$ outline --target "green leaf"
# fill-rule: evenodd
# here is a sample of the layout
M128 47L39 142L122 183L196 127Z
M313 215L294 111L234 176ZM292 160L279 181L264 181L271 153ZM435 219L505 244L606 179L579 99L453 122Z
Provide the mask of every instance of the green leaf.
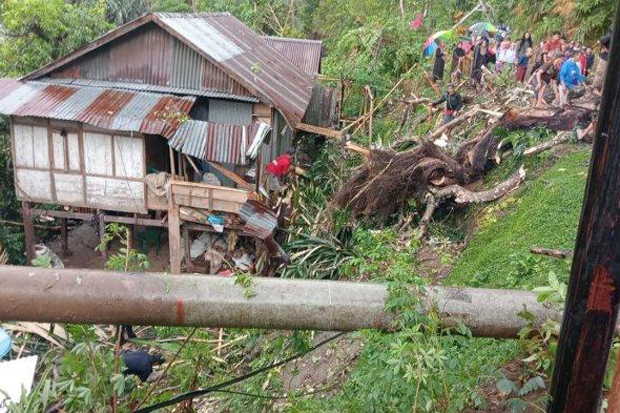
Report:
M514 382L511 381L505 378L498 380L497 384L496 382L496 387L497 387L499 391L508 395L517 390L516 386L515 386Z

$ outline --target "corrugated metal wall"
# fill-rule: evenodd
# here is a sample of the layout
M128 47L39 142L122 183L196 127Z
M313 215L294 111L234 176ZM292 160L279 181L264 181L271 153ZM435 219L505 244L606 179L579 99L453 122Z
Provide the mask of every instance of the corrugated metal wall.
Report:
M89 53L75 62L58 69L49 75L54 78L74 78L129 82L202 90L211 89L241 96L253 96L248 90L213 64L205 59L188 46L154 25L148 25L133 32Z
M254 106L250 103L238 102L215 99L209 99L208 110L208 121L225 124L248 125L252 123L252 108Z

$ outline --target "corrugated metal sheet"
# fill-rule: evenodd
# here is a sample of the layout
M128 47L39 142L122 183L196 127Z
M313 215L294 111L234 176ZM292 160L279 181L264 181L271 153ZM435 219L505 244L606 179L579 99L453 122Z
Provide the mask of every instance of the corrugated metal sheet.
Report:
M225 99L246 102L259 102L259 99L255 97L230 94L216 90L198 89L191 89L178 87L154 85L115 81L67 78L42 78L36 81L54 84L58 84L104 88L132 90L147 92L157 92L175 94L199 96L221 99Z
M266 40L228 13L192 14L158 13L145 16L125 25L82 48L28 75L26 79L33 80L52 73L54 77L72 77L91 78L95 76L108 76L104 80L108 80L178 87L171 82L173 78L177 81L188 73L185 65L192 65L196 62L189 51L177 54L181 60L190 59L181 64L183 71L172 76L171 72L177 65L172 65L174 40L164 36L155 24L204 57L205 61L202 67L202 87L238 95L251 95L282 112L287 122L294 126L302 120L310 100L314 83L311 75L291 63L288 58L268 44ZM104 54L96 58L97 68L95 64L85 62L96 54ZM108 66L107 74L100 65Z
M140 90L146 91L154 87L178 89L180 92L170 91L172 93L185 93L204 96L219 97L215 94L228 95L224 97L233 99L237 97L257 100L247 89L197 52L153 23L150 23L126 35L96 49L86 55L55 70L49 74L53 78L67 79L67 78L109 81L138 86ZM192 91L205 91L203 93Z
M322 56L322 42L315 40L300 39L265 36L265 39L269 45L285 56L295 65L310 75L315 76L320 73L321 60Z
M265 206L255 201L247 201L241 208L239 215L243 221L245 221L247 230L255 234L262 239L268 238L274 231L277 227L278 223L276 214Z
M295 125L301 121L311 97L313 82L311 76L288 61L286 57L269 45L266 40L228 13L194 14L158 13L153 20L210 59L258 96L281 111L289 123Z
M168 143L173 149L192 156L209 161L239 165L247 165L246 152L258 130L258 124L246 125L235 125L191 120L183 123Z
M6 78L0 80L0 113L7 115L36 117L81 122L106 129L157 134L171 138L189 112L195 100L195 97L181 97L149 93L64 85L56 85L33 81L22 82Z
M240 125L248 125L252 123L252 111L253 105L248 103L244 103L213 99L209 99L208 108L208 121L210 122Z

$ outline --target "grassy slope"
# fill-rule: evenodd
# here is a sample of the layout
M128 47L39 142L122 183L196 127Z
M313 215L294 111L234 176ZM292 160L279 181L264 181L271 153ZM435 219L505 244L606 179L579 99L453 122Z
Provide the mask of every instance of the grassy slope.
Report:
M494 288L520 288L527 289L546 284L547 270L553 270L562 278L567 277L568 263L561 260L534 256L528 252L531 246L573 249L584 191L590 155L589 148L581 148L562 158L533 181L528 181L520 191L496 204L485 209L478 217L479 228L446 280L446 284Z

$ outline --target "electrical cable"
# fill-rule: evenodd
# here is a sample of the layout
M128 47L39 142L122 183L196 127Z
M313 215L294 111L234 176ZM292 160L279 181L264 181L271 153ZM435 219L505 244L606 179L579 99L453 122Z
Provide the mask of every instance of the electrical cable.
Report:
M346 332L340 332L324 340L307 350L308 351L298 353L277 363L274 363L246 374L204 389L196 390L181 394L166 401L138 410L134 411L134 413L149 413L165 407L177 404L183 401L200 397L205 395L244 381L252 377L283 365L312 352L313 351L346 334Z

